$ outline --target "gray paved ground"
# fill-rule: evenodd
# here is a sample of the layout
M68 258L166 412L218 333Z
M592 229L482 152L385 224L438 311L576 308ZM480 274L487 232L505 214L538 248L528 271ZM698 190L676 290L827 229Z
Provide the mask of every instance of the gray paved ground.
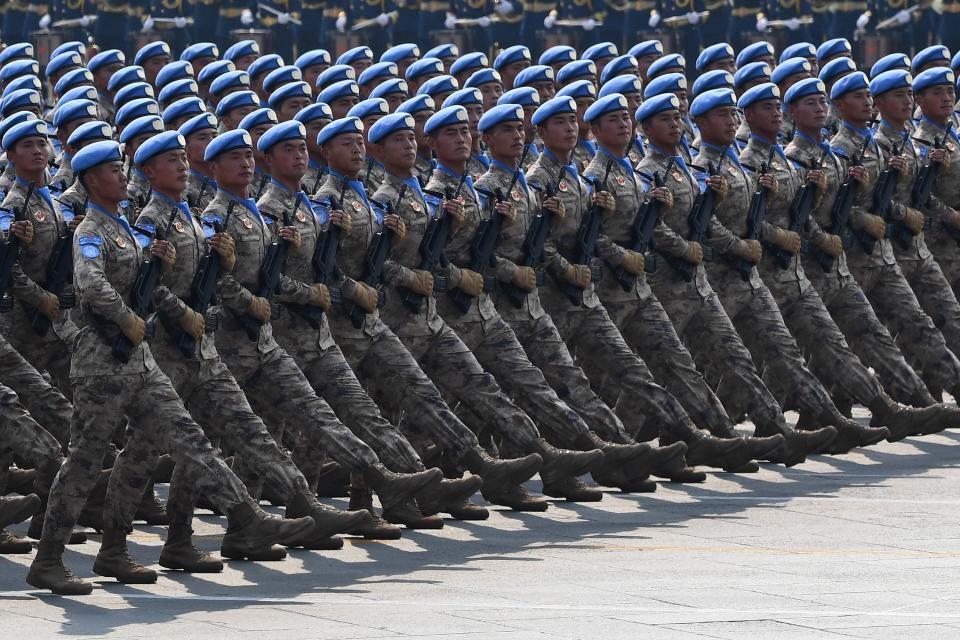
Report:
M409 534L397 543L350 542L338 553L293 552L285 562L269 564L231 563L222 575L200 576L164 573L157 585L134 587L101 581L90 598L67 599L37 593L22 582L29 557L0 557L0 637L39 638L57 635L138 638L412 638L416 637L609 639L770 638L960 638L960 431L914 439L839 458L819 457L797 468L768 467L751 476L712 475L703 486L662 485L655 494L628 496L609 493L599 505L554 505L546 514L527 515L499 512L483 523L450 523L443 531ZM140 560L155 561L159 553L158 527L138 527L130 549ZM67 563L88 577L97 541L70 550ZM205 515L197 525L205 549L217 549L222 521Z

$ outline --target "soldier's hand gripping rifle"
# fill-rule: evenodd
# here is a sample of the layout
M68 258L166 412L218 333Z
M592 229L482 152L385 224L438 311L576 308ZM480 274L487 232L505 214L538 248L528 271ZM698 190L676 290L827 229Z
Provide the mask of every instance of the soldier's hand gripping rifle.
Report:
M7 233L7 237L0 242L0 312L9 312L13 307L13 297L7 292L11 284L13 267L18 262L23 242L13 233L12 224ZM28 187L27 196L22 206L14 209L12 223L28 220L26 211L29 201L35 189L35 182L31 182Z
M789 206L789 230L801 235L809 229L810 215L816 202L818 191L817 185L805 181L797 190ZM788 251L779 247L770 245L766 250L770 252L780 269L787 269L790 265L794 255ZM820 170L827 155L825 151L812 170Z
M57 239L47 266L45 287L48 292L58 297L60 309L69 309L75 306L76 296L69 288L73 278L73 233L67 225L66 233ZM24 306L31 327L38 336L46 336L50 326L50 319L45 315L34 308ZM80 216L85 212L89 196L83 202Z
M393 229L383 225L370 242L364 260L364 268L359 280L382 294L383 268L391 250L395 234ZM350 317L353 326L358 329L363 327L367 314L366 310L355 304L351 310ZM395 214L398 210L407 190L408 186L405 182L401 187L396 203L386 202L385 217Z
M852 176L848 176L844 183L840 185L831 212L831 222L829 233L840 237L846 247L846 239L849 235L849 218L856 196L858 188L858 183ZM835 258L818 249L813 249L813 255L825 272L831 272ZM850 167L862 166L862 159L867 150L869 144L872 140L872 135L867 135L859 155L852 157Z
M929 161L918 171L911 197L911 206L916 209L921 210L928 206L931 193L942 163ZM933 149L944 149L954 125L953 121L949 122L943 135L934 139ZM960 229L948 224L943 224L943 230L949 235L960 245Z
M759 182L759 178L767 174L772 164L775 148L771 146L768 157L765 162L761 165L758 176L756 188L751 198L746 218L746 234L744 238L748 240L759 240L765 216L767 191ZM743 281L749 281L755 264L741 257L731 258L732 264L739 272Z
M582 219L578 229L574 248L569 260L572 264L588 266L591 271L591 281L598 281L602 274L600 266L593 263L593 258L596 252L596 245L600 231L603 214L603 210L595 201L587 210ZM559 288L573 305L580 306L583 300L583 289L561 278L558 282ZM607 161L603 181L594 181L594 194L607 191L607 181L614 162L612 159Z
M701 244L708 234L710 222L712 218L716 204L716 194L713 188L707 185L705 189L697 195L688 218L688 231L687 240ZM689 282L693 280L696 265L682 258L668 254L664 254L664 258L680 275L685 281ZM719 175L723 163L727 156L726 149L724 147L717 165L708 167L710 177ZM704 260L707 260L710 254L710 247L703 246Z
M633 251L645 255L645 273L653 273L656 269L656 256L652 253L655 247L653 234L656 226L660 223L662 202L651 197L638 210L631 225L631 244L629 248ZM635 286L637 275L626 270L623 265L613 267L614 276L625 291L631 291ZM654 188L662 188L675 162L672 156L662 176L654 172Z

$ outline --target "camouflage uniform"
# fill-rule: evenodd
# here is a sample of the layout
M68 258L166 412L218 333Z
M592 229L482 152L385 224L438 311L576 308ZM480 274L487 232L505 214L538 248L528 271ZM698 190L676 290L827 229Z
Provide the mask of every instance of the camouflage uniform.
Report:
M275 338L284 350L292 356L318 395L326 399L340 418L354 434L371 446L388 468L398 472L422 471L424 467L417 453L402 434L382 416L379 409L363 388L331 336L329 325L324 314L321 326L314 328L300 315L286 306L280 306L276 315L271 318ZM285 275L295 281L310 284L313 280L312 258L322 227L305 196L297 212L292 211L296 196L274 181L266 189L258 204L260 211L282 220L289 214L291 225L296 227L301 234L302 244L299 250L288 254ZM315 452L317 448L307 447Z
M135 209L140 209L146 205L150 198L152 189L147 178L138 168L134 167L128 175L128 180L127 191L129 195L129 201Z
M307 170L301 182L302 189L309 197L318 191L324 180L328 170L326 166L323 166L311 159L308 163Z
M482 153L478 155L474 154L468 159L466 165L466 173L474 180L478 179L488 168L489 161L485 154ZM429 177L432 177L433 173L432 171Z
M910 361L916 362L922 369L924 378L935 389L954 389L960 382L960 360L947 346L943 336L921 306L897 263L890 239L885 237L878 241L871 254L867 254L860 243L855 241L848 253L850 268L878 315L898 338L898 342ZM873 196L876 180L886 164L875 142L871 142L862 160L867 173L867 181L859 185L848 225L854 230L863 229L864 217L874 211ZM830 142L845 169L852 154L859 154L865 139L862 133L854 130L849 124L843 123L840 131ZM902 219L905 214L905 206L895 201L892 205L893 219Z
M361 172L361 180L367 193L372 194L376 192L384 181L385 177L385 169L383 164L373 158L368 156L366 162L366 166Z
M418 153L413 170L413 174L421 185L425 185L429 180L433 172L436 163L430 158L426 158Z
M62 192L74 182L75 178L72 169L71 161L72 155L66 151L62 151L55 161L56 171L52 177L50 184L49 182L50 187L58 192Z
M216 181L212 178L205 176L191 169L188 178L188 185L184 197L190 208L199 211L203 211L215 197L218 188Z
M576 167L579 172L584 172L588 166L597 154L597 146L595 141L580 139L577 144L572 153L571 162Z
M259 168L259 167L255 169L255 174L252 183L249 188L249 194L256 202L262 195L270 181L270 175Z
M804 253L803 264L804 272L814 286L834 321L847 339L852 349L865 365L874 370L884 388L899 402L924 404L931 400L922 380L907 363L886 327L880 320L847 266L846 251L834 260L830 272L826 274L815 258L808 253ZM825 142L819 145L799 131L785 151L788 158L797 168L803 180L809 170L819 165L826 176L828 186L811 213L810 229L805 238L812 245L820 245L831 225L831 212L839 184L844 180L845 173L841 164Z
M133 312L125 305L144 255L127 222L91 204L74 237L74 279L85 327L79 333L70 372L74 390L75 407L71 431L70 453L59 472L51 490L44 525L43 540L64 545L102 467L103 456L112 435L129 419L128 445L143 450L172 450L179 463L191 470L196 487L226 512L250 498L239 481L217 456L208 439L187 412L166 375L157 366L146 342L134 347L128 363L121 363L112 355L112 346L119 332L114 323ZM121 501L132 515L142 496L126 484L128 474L137 472L119 460L111 474L106 503ZM115 524L129 530L129 521Z
M116 109L113 103L113 99L107 94L100 92L97 99L98 105L99 119L113 126L116 113Z
M674 268L664 265L648 278L648 282L675 326L677 334L686 341L697 337L704 353L710 353L715 368L722 374L725 392L721 397L728 411L733 407L750 415L760 434L769 435L786 432L786 423L780 406L760 379L749 352L742 341L710 283L704 265L695 266L693 281L687 282ZM699 189L699 185L680 156L676 156L672 171L665 181L674 198L674 206L661 211L663 223L655 229L655 243L659 253L683 259L687 254L688 217ZM651 177L655 174L664 174L670 159L652 144L638 168L641 174ZM716 250L730 252L742 242L727 231L714 217L708 231Z

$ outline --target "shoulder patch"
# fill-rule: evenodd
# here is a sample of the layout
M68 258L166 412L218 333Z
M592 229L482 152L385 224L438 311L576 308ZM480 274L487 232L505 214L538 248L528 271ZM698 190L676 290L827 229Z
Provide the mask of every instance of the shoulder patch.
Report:
M75 217L74 208L72 204L67 202L58 202L61 214L66 222L72 221Z
M94 259L100 256L101 252L101 247L103 243L103 239L99 236L93 235L87 235L77 237L77 242L81 249L81 253L85 259Z
M144 223L133 228L134 230L134 235L141 248L147 248L150 244L152 238L156 231L156 225L152 223ZM144 234L143 231L149 232Z
M311 209L319 224L323 225L327 223L329 219L331 202L329 197L322 197L317 200L310 200L309 203Z
M13 212L8 209L0 209L0 231L3 231L4 233L8 232L12 224L14 217Z

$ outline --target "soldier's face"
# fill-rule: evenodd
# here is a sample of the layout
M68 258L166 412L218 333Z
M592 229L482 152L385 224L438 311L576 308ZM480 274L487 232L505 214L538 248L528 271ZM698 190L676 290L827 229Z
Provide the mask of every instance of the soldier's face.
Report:
M684 117L687 115L689 108L689 102L687 90L681 89L675 92L675 96L678 98L679 104L679 111L680 115Z
M593 122L592 130L599 143L605 147L618 152L626 150L630 143L632 135L632 119L628 110L617 110L600 116Z
M550 81L532 82L530 86L534 88L538 93L541 104L552 98L556 95L556 87L554 83Z
M708 65L704 70L704 72L720 69L728 72L734 74L736 70L735 60L732 58L723 58L725 59L718 60Z
M714 108L696 120L703 140L722 145L730 144L734 141L738 124L737 112L733 106Z
M487 144L490 155L496 158L505 158L515 160L522 155L525 139L524 124L520 122L505 122L497 125L483 135L483 140Z
M504 86L508 89L513 88L513 82L516 76L524 69L530 66L531 62L528 60L522 60L503 67L500 71Z
M266 161L264 155L257 148L259 140L272 126L265 124L250 128L249 133L253 146L254 159L258 166L264 166Z
M251 54L237 58L234 62L236 69L241 70L246 70L259 56L255 54Z
M926 88L917 95L917 103L920 107L924 115L941 122L945 122L951 115L954 109L955 101L955 92L952 85L938 85L932 87Z
M356 61L350 64L354 69L357 77L366 69L372 65L372 60L364 58Z
M320 146L316 142L319 134L323 127L330 123L330 121L324 118L320 119L316 119L307 123L305 126L308 152L314 156L320 156L321 154Z
M230 130L238 128L240 122L248 115L257 110L258 107L251 105L246 106L233 109L226 113L222 119L223 124Z
M656 114L641 123L642 130L649 140L656 145L668 149L674 149L680 142L684 130L681 116L679 111L670 109Z
M305 97L297 97L293 98L289 98L282 103L277 111L277 115L280 122L284 122L292 120L299 111L311 104L310 98Z
M73 120L63 124L62 126L58 128L57 133L58 138L63 142L69 139L69 136L81 125L94 120L93 118L81 118L79 119Z
M503 95L503 89L501 84L496 82L483 83L479 88L483 101L483 109L488 110L496 106L498 98Z
M817 130L823 127L826 121L828 114L828 103L824 94L814 94L799 99L793 102L790 108L790 112L793 119L798 128L805 131Z
M393 114L399 106L407 99L407 95L402 93L393 93L385 95L384 98L388 105L388 111Z
M586 134L590 129L589 125L585 122L584 118L586 110L595 102L595 98L577 98L575 101L577 109L577 122L579 130Z
M484 107L481 105L474 104L466 106L468 117L469 130L474 139L479 139L479 132L478 128L480 119L483 115L484 111Z
M424 133L424 127L426 122L434 113L434 111L427 110L413 114L415 125L415 129L414 131L418 149L424 152L427 150L428 146L427 137Z
M777 99L759 101L745 109L745 117L751 131L769 140L776 140L776 135L780 130L782 122L781 102Z
M161 55L157 56L154 56L145 60L142 66L147 80L151 85L155 85L157 73L167 64L170 62L170 56L166 55Z
M271 175L287 181L298 183L306 173L308 158L307 148L305 140L289 140L275 144L266 155L266 159Z
M801 72L787 77L778 85L781 91L781 95L785 95L786 91L795 84L800 81L813 76L806 72Z
M472 138L467 124L444 127L429 137L429 144L440 162L451 163L463 163L470 157L471 152Z
M344 118L349 110L359 102L359 98L355 96L344 96L332 101L329 105L331 109L334 119L339 119Z
M575 147L578 140L579 128L576 114L568 113L554 116L550 118L538 128L545 145L551 149L563 152L571 152Z
M873 115L873 99L868 89L860 89L860 90L848 92L839 98L836 103L844 118L854 123L864 123L872 119Z
M892 90L875 97L876 106L883 117L899 122L905 122L912 117L914 105L912 90L908 87L903 87L898 89Z
M638 63L638 74L645 85L648 82L647 71L650 65L660 57L659 55L650 55L648 56L644 56L637 59Z
M115 207L122 201L128 198L127 188L127 182L122 163L118 160L93 167L86 172L85 184L92 200L108 204Z
M359 133L350 133L336 136L321 148L328 165L333 169L349 176L356 176L364 165L366 152L363 135Z
M47 164L49 157L48 145L46 137L28 137L16 143L8 153L8 157L19 174L32 175L43 171Z
M186 150L173 150L157 155L142 166L142 170L150 182L152 187L163 194L181 194L186 190L188 182L188 172L189 166Z
M239 193L251 184L253 179L255 163L252 148L241 148L221 153L213 162L212 167L215 180L222 186L233 187L232 191Z
M416 161L417 149L416 137L412 130L394 132L382 140L379 145L373 145L378 147L385 164L389 167L396 167L408 171L412 169Z
M529 143L534 141L536 134L536 127L532 122L532 117L538 107L533 106L524 106L524 126L525 140Z
M319 95L319 89L316 85L316 82L320 74L330 66L322 64L320 65L313 65L302 70L303 81L307 82L313 90L314 96Z
M190 135L187 139L186 150L188 159L191 164L203 163L203 155L208 145L216 136L216 131L213 129L204 129Z

